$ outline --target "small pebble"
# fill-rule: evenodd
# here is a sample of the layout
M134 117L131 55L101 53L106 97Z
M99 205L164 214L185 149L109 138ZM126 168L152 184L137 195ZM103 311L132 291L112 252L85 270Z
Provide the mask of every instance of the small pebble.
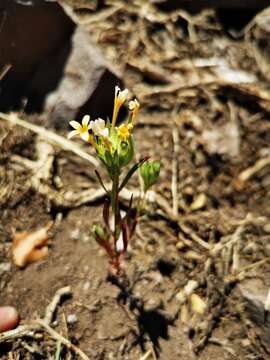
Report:
M86 281L83 285L83 291L86 292L90 289L90 285L91 285L90 281Z
M80 238L80 230L77 228L75 229L71 232L71 239L75 241L78 241Z
M6 272L9 272L11 269L11 264L10 262L6 262L1 264L0 265L0 274L2 274Z
M91 241L91 237L89 235L85 234L81 237L82 242L85 243L89 243Z
M75 314L68 314L67 317L67 323L70 324L75 324L78 320L77 315Z

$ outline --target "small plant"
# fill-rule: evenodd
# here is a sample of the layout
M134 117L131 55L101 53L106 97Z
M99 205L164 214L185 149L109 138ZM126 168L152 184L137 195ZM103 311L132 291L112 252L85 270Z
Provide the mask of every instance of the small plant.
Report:
M151 186L157 181L160 169L160 163L156 161L149 161L149 156L144 157L124 173L124 169L129 165L134 158L135 152L133 136L133 132L135 121L139 111L139 102L135 99L129 102L129 116L127 121L116 127L116 123L120 108L125 103L128 93L127 89L121 91L117 85L115 91L114 106L112 120L106 122L102 119L91 121L89 115L84 116L81 124L76 121L71 121L70 124L74 129L68 136L70 138L77 135L94 147L97 155L105 167L112 183L110 190L106 188L99 172L95 171L99 182L105 191L107 195L104 202L103 211L103 216L104 224L94 224L92 228L92 234L95 239L105 250L109 256L111 265L115 270L117 275L123 274L124 270L123 265L123 260L127 247L136 227L138 217L145 204L146 193ZM131 196L126 214L122 215L119 202L119 194L123 188L127 185L131 177L136 173L139 168L143 184L141 195L137 205L137 211L132 213L133 196Z

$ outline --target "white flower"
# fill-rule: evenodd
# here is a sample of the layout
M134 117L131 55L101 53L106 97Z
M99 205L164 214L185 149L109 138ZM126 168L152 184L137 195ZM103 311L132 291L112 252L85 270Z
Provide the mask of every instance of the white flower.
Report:
M90 117L89 115L85 115L82 120L82 124L76 121L70 121L69 124L76 130L73 130L69 133L68 138L69 139L76 135L80 135L80 136L84 141L88 141L89 139L89 134L88 132L90 128L89 121L90 121Z
M133 111L140 106L138 100L136 99L132 100L129 102L129 110L132 111Z
M121 90L120 87L116 86L115 89L115 99L117 99L121 105L120 106L126 101L128 93L128 89Z
M116 123L117 115L118 117L119 110L126 100L127 98L128 93L128 89L121 90L120 87L116 86L115 89L114 107L113 112L112 123L112 127L114 128Z
M92 129L93 133L97 136L102 136L107 138L109 135L109 129L106 127L105 122L103 119L99 118L97 120L93 121L90 122L90 129Z
M135 99L129 102L129 110L130 110L132 115L131 116L131 123L134 124L136 118L139 111L140 105L138 101L136 100L138 99Z

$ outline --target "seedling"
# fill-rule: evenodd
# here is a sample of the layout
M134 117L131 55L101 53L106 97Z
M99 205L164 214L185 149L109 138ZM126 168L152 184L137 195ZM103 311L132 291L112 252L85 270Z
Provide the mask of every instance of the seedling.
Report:
M112 120L105 122L101 117L91 122L89 114L84 116L81 123L71 120L70 125L75 129L69 133L69 139L78 134L85 141L94 147L98 158L102 163L106 169L111 182L111 188L107 189L99 172L95 170L98 181L106 193L106 196L103 207L103 218L104 224L94 224L91 230L92 234L95 239L105 250L110 260L110 264L118 276L124 273L123 259L128 247L129 242L135 231L138 217L144 205L146 192L158 179L160 168L160 163L156 161L149 161L149 156L146 156L130 167L130 164L135 156L135 149L134 145L133 132L140 105L136 98L129 102L129 115L127 121L116 127L117 118L121 107L126 101L128 93L128 89L122 90L116 85L115 91L114 106ZM136 215L131 214L133 202L133 197L131 196L127 210L124 216L120 210L119 194L128 183L131 178L139 169L143 183L143 188L141 194L141 199L138 200Z

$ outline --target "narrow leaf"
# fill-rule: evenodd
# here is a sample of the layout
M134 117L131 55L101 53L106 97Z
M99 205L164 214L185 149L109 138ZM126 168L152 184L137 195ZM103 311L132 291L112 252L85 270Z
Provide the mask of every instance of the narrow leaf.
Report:
M103 216L104 222L108 230L110 231L109 221L110 207L110 200L107 196L104 201L103 210Z
M122 220L121 225L123 238L124 248L123 252L127 252L126 251L128 245L129 237L129 230L128 228L127 221L126 217Z
M131 195L129 203L127 212L129 213L132 207L133 199L133 192L132 195Z
M138 222L137 217L137 216L136 214L135 218L128 218L129 235L129 236L131 239L134 233Z
M132 167L127 174L119 188L119 192L126 186L129 180L132 176L140 167L140 166L148 160L149 160L150 156L146 156Z
M98 171L96 170L95 169L95 173L99 182L104 190L105 190L106 193L108 193L108 192L104 184Z
M128 208L126 214L122 220L121 226L122 226L123 233L123 237L125 235L124 232L125 230L126 232L127 239L126 237L127 244L128 243L134 233L137 222L137 216L136 214L134 219L132 216L131 212L133 197L133 193L132 195L129 202ZM127 228L126 229L124 228L123 227L123 226ZM125 242L125 239L124 240Z

